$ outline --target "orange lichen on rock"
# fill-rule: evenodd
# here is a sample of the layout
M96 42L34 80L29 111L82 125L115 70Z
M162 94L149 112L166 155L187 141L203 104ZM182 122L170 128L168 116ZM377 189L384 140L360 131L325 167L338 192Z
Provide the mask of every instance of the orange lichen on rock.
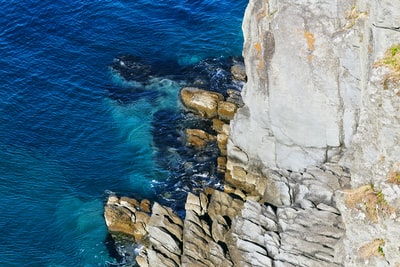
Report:
M254 46L258 53L261 53L261 46L260 42L256 42L254 45Z
M258 21L262 18L266 16L267 12L267 8L268 0L264 0L262 12L258 14L257 15L257 21Z
M308 47L311 52L315 50L315 37L313 33L306 31L304 31L303 36L306 40Z
M262 54L262 49L261 44L260 42L256 42L255 44L254 42L254 48L256 49L257 53L257 58L259 61L258 66L258 70L261 70L263 68L264 62Z

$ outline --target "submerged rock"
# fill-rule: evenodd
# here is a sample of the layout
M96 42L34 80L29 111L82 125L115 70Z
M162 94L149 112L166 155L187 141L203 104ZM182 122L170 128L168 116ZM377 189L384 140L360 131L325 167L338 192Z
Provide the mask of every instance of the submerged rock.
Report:
M114 59L113 63L110 67L114 70L118 72L124 79L128 81L147 82L149 78L154 72L151 64L147 62L142 58L132 55L124 55Z

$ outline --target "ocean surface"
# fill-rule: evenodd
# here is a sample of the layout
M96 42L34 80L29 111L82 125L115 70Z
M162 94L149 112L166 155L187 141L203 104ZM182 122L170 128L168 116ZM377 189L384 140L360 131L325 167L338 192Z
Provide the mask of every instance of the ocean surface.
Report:
M187 192L209 183L218 187L218 180L207 158L212 151L205 156L182 146L183 122L195 124L200 123L189 114L182 111L178 98L179 89L199 72L211 79L209 85L217 88L227 75L223 67L230 56L241 56L243 39L241 31L241 23L247 0L139 0L131 1L45 0L39 1L21 0L17 1L9 0L0 3L0 82L0 204L0 266L107 266L107 262L115 262L107 248L107 232L103 217L103 207L108 194L113 193L158 201L171 206L180 212ZM136 62L141 62L138 67L141 76L135 70ZM133 70L133 74L128 71L124 73L124 68Z

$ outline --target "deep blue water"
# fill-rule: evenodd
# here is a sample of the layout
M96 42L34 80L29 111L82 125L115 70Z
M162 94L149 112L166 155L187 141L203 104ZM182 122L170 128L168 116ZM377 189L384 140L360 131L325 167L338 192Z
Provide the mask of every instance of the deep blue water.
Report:
M179 134L172 125L183 119L178 100L179 89L185 82L185 76L175 80L163 76L151 78L139 88L135 83L124 79L108 67L120 56L128 54L137 56L163 69L163 75L207 58L222 58L241 55L242 44L241 22L247 0L160 0L113 1L109 0L17 1L10 0L0 2L0 82L0 196L0 266L105 266L105 261L112 261L104 243L107 233L103 217L103 207L108 191L160 201L169 197L168 190L191 190L191 180L179 175L180 166L186 165L174 143L179 142ZM204 173L194 173L193 179L204 177ZM156 159L165 150L168 157ZM169 166L176 161L176 166Z

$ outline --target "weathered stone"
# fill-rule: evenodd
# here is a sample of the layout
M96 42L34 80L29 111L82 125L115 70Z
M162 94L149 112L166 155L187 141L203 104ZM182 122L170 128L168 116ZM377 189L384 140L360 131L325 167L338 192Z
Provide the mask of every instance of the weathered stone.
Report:
M134 236L135 234L134 227L134 223L131 219L131 215L124 210L124 208L122 208L115 206L106 206L104 215L107 226L110 232L123 233Z
M107 200L107 205L114 205L119 203L119 198L115 195L110 195Z
M218 115L220 119L225 120L232 120L236 112L237 108L237 106L233 103L225 101L220 101L218 104Z
M205 117L209 118L213 118L217 116L218 105L219 101L223 100L223 96L221 94L214 92L202 90L197 88L190 87L186 87L181 90L180 94L182 102L187 108Z
M138 255L136 258L136 260L137 264L141 267L149 267L149 265L147 255Z
M123 197L119 199L115 196L110 196L104 209L104 215L107 227L110 233L115 233L128 235L134 237L137 242L141 241L148 235L146 224L150 217L146 214L137 210L134 206L137 202L133 199Z
M216 242L222 241L222 242L226 241L224 237L228 230L228 226L226 222L223 224L219 223L219 221L223 220L225 221L221 215L222 218L218 220L213 220L212 225L212 231L211 231L213 239Z
M200 198L191 193L188 193L188 194L185 205L185 210L190 210L194 211L197 215L201 215L201 211L202 209L200 203Z
M223 173L226 171L226 157L221 156L217 158L217 171Z
M186 136L186 144L194 147L199 149L205 147L209 142L214 141L216 140L215 136L209 134L202 130L198 129L187 129L185 130Z
M220 151L221 155L226 155L227 153L227 147L228 135L222 134L218 134L217 137L217 144Z
M139 208L140 208L140 204L139 204L138 200L137 200L133 198L126 197L122 196L124 197L121 197L119 201L120 205L122 205L126 207L131 206L129 207L134 207L134 209L131 209L135 211L136 210Z
M243 107L244 104L241 96L241 92L236 90L228 89L227 92L228 96L226 100L228 102L234 103L237 107Z
M201 215L203 215L207 212L208 206L209 201L207 195L203 193L200 193L199 197L200 199L201 211L202 209Z
M245 82L247 79L246 72L244 64L236 64L231 67L231 73L234 79Z
M147 199L143 199L140 203L140 210L144 212L150 213L151 211L151 202Z
M175 262L178 262L179 256L182 253L180 243L179 241L174 239L173 235L168 231L160 227L157 227L149 226L150 240L152 246L162 253L164 255L168 255L169 258L174 258Z
M243 201L236 199L233 198L227 194L219 191L214 191L214 193L212 194L208 208L208 212L209 216L213 219L217 217L218 216L226 216L232 220L236 215L240 213L241 210L243 205Z
M171 259L166 257L162 254L150 249L147 250L149 266L158 266L173 267L177 267L181 265Z
M218 133L222 133L223 129L223 125L226 124L221 120L217 118L213 118L212 121L212 129Z
M152 226L161 227L165 229L169 230L169 232L174 233L174 234L177 239L181 239L182 233L183 222L179 216L175 214L171 208L164 207L158 204L159 203L154 203L153 208L153 212L149 222L149 226Z

